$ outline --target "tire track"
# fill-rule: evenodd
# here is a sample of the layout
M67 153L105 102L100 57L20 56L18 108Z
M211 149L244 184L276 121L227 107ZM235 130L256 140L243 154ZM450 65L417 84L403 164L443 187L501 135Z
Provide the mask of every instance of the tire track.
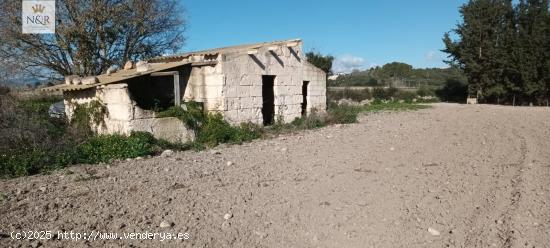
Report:
M487 172L491 176L483 182L490 184L485 186L484 192L478 197L478 201L484 201L474 211L472 215L469 217L467 225L473 227L465 238L464 247L480 247L495 246L497 241L500 247L511 247L514 240L515 231L513 225L513 217L521 197L522 172L527 160L527 154L528 150L526 138L517 134L521 132L514 128L516 123L508 123L505 127L499 126L504 132L494 134L496 139L488 145L492 147L487 154L492 155L498 145L506 141L506 137L513 137L511 140L517 141L518 148L511 150L503 157L498 160L491 166ZM516 162L511 163L507 163L515 153L516 149L520 151ZM499 119L496 119L494 124L499 123ZM496 227L496 231L492 229Z
M513 166L511 166L516 168L515 173L513 177L510 182L512 189L510 196L510 200L509 205L506 210L501 216L502 221L498 228L500 232L500 236L503 242L503 247L512 247L515 239L515 235L516 231L514 229L513 217L518 207L518 205L521 200L521 190L523 177L522 176L524 168L526 164L528 151L526 138L517 134L519 132L514 132L516 137L520 140L520 151L521 161Z

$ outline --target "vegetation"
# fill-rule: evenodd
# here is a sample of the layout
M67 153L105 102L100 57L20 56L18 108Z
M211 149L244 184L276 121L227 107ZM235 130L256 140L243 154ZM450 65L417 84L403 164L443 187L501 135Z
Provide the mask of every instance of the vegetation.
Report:
M335 102L344 99L348 99L356 102L360 102L365 100L378 101L403 101L408 103L417 102L436 102L440 100L436 95L436 91L428 87L423 86L416 90L404 90L391 87L387 88L379 87L375 87L371 89L367 88L359 89L345 88L342 90L327 90L327 97L329 102Z
M57 168L62 164L66 163L71 154L65 153L64 148L68 146L67 141L58 139L59 136L65 133L67 128L58 122L53 120L49 120L48 109L50 104L59 100L54 97L45 96L29 99L17 99L11 96L8 89L0 97L0 137L0 175L23 175L32 174L40 172L42 168L49 169Z
M457 80L449 79L442 88L441 88L437 90L436 91L437 96L443 101L450 102L455 102L462 103L466 102L466 100L468 96L468 88L467 84Z
M332 74L331 70L334 59L334 57L329 55L322 55L321 53L313 51L311 51L306 53L306 57L308 62L319 68L328 74Z
M78 130L84 136L88 136L92 135L92 124L96 127L102 125L106 111L105 106L99 101L96 100L91 102L83 104L79 104L69 103L74 105L73 119L70 121L74 129Z
M93 102L87 105L83 105L75 110L75 118L70 122L49 117L48 110L50 105L60 100L56 97L46 96L39 96L26 99L20 99L13 96L7 91L2 91L5 93L0 95L0 105L4 108L0 108L0 177L10 177L30 175L66 167L68 165L79 163L95 163L155 154L165 149L183 148L188 149L195 147L185 144L171 144L165 141L156 140L148 133L133 133L128 137L120 135L106 135L94 136L90 130L89 124L94 122L101 112L102 107L100 103Z
M205 124L198 133L197 140L198 143L211 147L215 146L221 143L236 143L238 144L255 139L260 138L262 134L261 127L255 124L249 123L244 123L236 127L231 125L226 121L223 118L221 114L208 114L206 120Z
M318 128L331 124L356 122L359 113L386 110L418 109L419 105L411 103L377 100L368 106L356 106L331 104L327 114L320 115L314 110L307 116L296 118L292 123L284 123L280 117L275 125L266 128L250 123L244 123L238 126L231 125L218 114L205 114L197 103L186 103L186 108L174 107L157 114L158 117L177 117L196 132L196 142L182 144L175 144L162 140L155 139L149 132L134 132L129 135L95 135L91 130L90 125L97 125L104 114L104 106L99 102L93 102L77 107L72 122L49 118L48 107L61 99L55 97L43 96L27 99L19 99L7 94L0 95L0 100L3 107L0 111L0 177L16 177L44 173L74 164L85 163L91 164L159 154L166 149L180 150L201 149L225 143L239 144L263 137L293 131ZM383 90L385 98L394 89Z
M458 66L463 69L468 79L468 93L482 101L494 103L547 105L550 97L550 23L549 0L520 0L515 6L512 0L475 0L465 4L459 9L463 20L451 33L445 33L443 40L446 47L444 51L449 55L449 64ZM452 35L456 35L458 39L453 41Z
M1 27L0 44L0 61L5 61L19 66L13 72L18 72L24 68L28 72L39 76L52 75L57 77L67 75L97 75L104 72L113 65L122 66L126 61L148 58L179 50L184 41L185 21L181 4L175 0L96 1L79 1L61 0L56 2L56 35L42 35L22 34L21 29L21 17L22 1L0 1L0 21Z
M187 102L185 105L185 109L178 106L174 106L164 111L157 113L156 117L175 117L181 120L187 127L195 132L197 138L196 143L197 146L215 146L221 143L240 143L261 137L261 128L257 125L250 123L244 123L237 127L231 125L219 114L205 114L200 105L195 102Z
M186 109L177 106L173 106L164 111L158 112L156 116L160 118L167 117L175 117L181 120L188 128L197 132L205 121L205 116L203 110L199 104L195 102L189 102L185 104Z
M353 123L357 122L357 118L360 113L364 113L386 111L397 111L416 110L420 109L429 108L429 105L419 105L421 104L403 102L395 101L385 102L377 101L372 104L366 105L349 105L345 104L339 105L335 103L331 103L329 107L327 121L325 121L329 124L344 124Z
M143 132L135 132L128 136L122 135L103 135L92 137L76 148L77 157L77 161L81 163L92 163L107 162L115 160L119 160L154 154L155 150L156 139L149 133Z
M380 67L376 67L362 71L357 70L345 75L340 75L337 79L328 81L328 86L337 86L341 87L354 86L367 86L374 87L378 86L407 87L418 87L423 86L440 87L449 79L457 80L465 82L466 78L461 69L455 66L442 69L438 68L416 69L407 64L398 62L393 62Z

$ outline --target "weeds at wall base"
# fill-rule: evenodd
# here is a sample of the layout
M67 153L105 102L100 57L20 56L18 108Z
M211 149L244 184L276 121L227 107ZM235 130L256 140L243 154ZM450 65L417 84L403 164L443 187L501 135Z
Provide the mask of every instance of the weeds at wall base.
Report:
M159 154L165 149L178 150L202 150L208 147L213 147L223 143L239 144L264 137L276 136L282 133L288 133L302 130L319 128L332 124L344 124L357 122L358 115L363 112L410 110L425 108L424 106L412 103L389 102L385 103L380 102L365 106L354 106L330 104L326 115L313 111L307 116L297 118L290 123L284 123L281 118L272 126L264 128L252 123L244 123L238 126L232 126L219 114L200 114L196 111L192 114L178 109L173 109L164 115L176 115L190 127L196 128L197 138L195 142L176 144L154 138L150 133L142 132L134 132L128 136L122 135L102 135L74 138L69 132L77 132L83 129L75 129L70 126L59 126L56 132L49 132L52 137L57 139L55 145L39 145L29 146L25 143L0 152L0 177L16 177L44 173L80 163L93 164ZM50 124L54 126L61 125L42 113L43 108L30 107L24 111L32 113L30 121L38 121ZM85 118L84 122L89 123L90 119Z

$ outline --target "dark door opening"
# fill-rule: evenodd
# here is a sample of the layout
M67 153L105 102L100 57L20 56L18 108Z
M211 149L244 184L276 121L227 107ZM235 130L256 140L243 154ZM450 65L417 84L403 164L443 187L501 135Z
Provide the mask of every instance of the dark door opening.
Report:
M274 91L273 87L274 87L275 76L262 75L262 93L263 103L262 107L263 123L265 126L272 125L274 121L275 108L274 103Z
M302 90L302 94L303 98L301 106L301 114L302 116L306 116L307 114L307 96L309 81L303 81Z

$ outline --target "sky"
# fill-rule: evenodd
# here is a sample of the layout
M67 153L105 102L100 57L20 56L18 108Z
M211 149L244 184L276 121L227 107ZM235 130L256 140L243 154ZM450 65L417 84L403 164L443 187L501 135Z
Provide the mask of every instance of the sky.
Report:
M461 18L457 10L467 0L385 0L341 0L337 1L319 0L278 0L274 1L258 0L188 0L183 2L188 22L187 41L184 50L189 51L250 43L299 38L304 41L304 51L314 50L334 56L333 72L348 72L354 69L363 69L396 61L410 64L417 68L448 67L443 61L446 56L440 51L444 46L442 42L443 34L454 28Z

